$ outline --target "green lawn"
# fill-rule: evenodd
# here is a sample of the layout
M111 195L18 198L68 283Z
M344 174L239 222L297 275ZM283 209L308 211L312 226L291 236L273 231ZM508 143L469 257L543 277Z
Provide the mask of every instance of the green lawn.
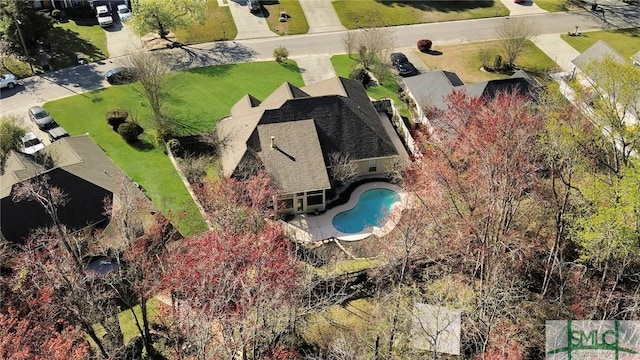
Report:
M508 9L498 1L409 1L347 0L337 0L332 3L343 25L350 29L401 25L471 19L504 16L510 15Z
M101 60L109 57L106 38L105 30L98 25L77 25L73 20L65 23L56 24L50 34L50 42L52 46L52 57L50 64L55 70L77 65L77 59L76 55L81 55L90 62Z
M45 107L64 128L72 135L88 133L117 165L131 178L142 186L157 208L165 214L183 215L171 219L183 235L187 236L203 232L208 228L196 206L162 148L153 145L154 132L150 125L151 113L135 84L115 86L46 103ZM283 66L273 62L252 63L208 67L167 75L167 96L164 109L178 120L183 131L191 133L211 131L219 119L229 113L231 106L248 92L262 100L283 82L287 81L302 87L303 81L296 65L292 63ZM145 129L142 146L132 146L123 141L119 135L111 130L105 120L105 112L114 108L126 108Z
M577 37L572 37L565 34L561 35L562 39L564 40L580 52L583 52L592 45L599 40L603 40L611 47L627 59L639 51L640 51L640 28L630 28L628 29L609 30L599 31L583 32L583 36Z
M573 5L569 0L534 0L535 4L539 7L545 10L552 12L561 12L565 11L578 9L577 5Z
M140 335L140 334L136 325L134 317L130 309L126 309L118 314L118 318L123 337L124 344L126 344L134 338ZM159 312L161 306L167 306L155 298L152 298L147 301L149 319L150 323L158 323L153 319ZM93 328L98 336L104 336L105 331L101 324L94 324ZM142 327L142 316L140 306L136 304L133 309ZM92 347L97 348L94 341L87 336L87 339Z
M506 78L512 73L491 73L481 70L482 65L479 58L479 53L481 49L491 49L493 58L500 53L498 49L500 41L486 41L479 42L440 46L433 49L443 53L440 55L435 55L419 53L419 55L425 64L432 70L445 70L454 72L466 83L473 83L488 80ZM554 61L532 43L528 41L528 45L524 52L516 59L516 65L522 68L526 71L542 80L545 79L548 70L557 66Z
M281 1L267 2L262 2L263 13L266 18L269 28L275 33L280 35L303 34L308 32L309 26L298 0L279 0ZM288 21L284 22L279 21L281 11L285 11L288 15Z
M388 72L386 78L382 80L381 85L367 88L367 93L370 97L375 99L386 98L391 98L402 117L410 118L410 115L405 103L400 100L398 96L398 91L400 87L391 73L392 72ZM330 58L337 75L343 77L348 78L350 69L356 64L356 60L346 55L336 55Z
M200 43L234 39L238 32L229 7L219 7L217 0L208 0L207 4L208 12L207 19L203 25L195 25L182 29L174 29L178 42L186 44Z
M78 65L78 60L77 55L81 55L85 59L91 62L105 59L109 57L106 41L106 36L105 31L99 25L77 25L73 20L65 23L55 24L53 28L49 33L49 38L48 43L51 44L50 59L49 63L53 70L56 70ZM28 62L23 61L14 56L2 57L2 67L8 70L19 78L27 77L32 75ZM34 61L33 66L35 73L42 73L43 71L38 63Z

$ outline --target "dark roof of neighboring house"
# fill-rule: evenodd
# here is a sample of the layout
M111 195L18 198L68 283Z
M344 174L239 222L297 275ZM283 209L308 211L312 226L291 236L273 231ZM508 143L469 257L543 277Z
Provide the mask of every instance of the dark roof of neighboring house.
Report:
M63 138L44 148L41 155L48 155L50 160L45 167L43 158L16 152L10 152L3 172L0 176L0 198L2 206L2 233L7 239L18 241L32 229L50 224L51 220L39 205L32 201L13 202L12 197L13 188L17 183L42 176L48 176L50 186L56 186L68 195L68 203L59 210L61 221L70 228L77 228L104 219L103 199L107 196L112 196L116 188L116 184L120 171L117 167L88 135Z
M615 60L622 63L626 62L624 58L618 53L610 47L607 43L602 40L599 40L573 60L572 59L572 63L579 68L583 65L587 63L595 60L599 60L607 56L611 56Z
M433 107L437 109L444 110L448 107L446 101L448 95L454 90L463 91L469 96L474 97L493 97L498 93L505 92L510 93L516 91L523 95L528 94L537 87L536 83L526 72L519 70L506 79L491 80L465 85L455 73L444 71L436 71L424 73L416 76L404 78L404 82L407 89L412 95L416 102L416 105L422 109Z
M274 135L279 146L285 147L297 161L313 162L317 165L319 160L323 160L322 168L327 166L330 153L337 152L349 155L352 160L383 157L397 155L398 152L380 120L378 114L361 84L356 81L343 78L334 78L300 89L288 83L283 84L259 105L248 109L246 98L241 99L242 105L236 104L232 109L232 117L221 120L216 129L219 138L228 138L227 144L223 148L222 165L224 174L229 177L242 162L256 156L264 162L275 160L264 156L271 156L270 148L264 148L264 144L268 144L271 139L264 139L266 129L277 130L281 133L270 132L268 136ZM324 184L324 176L316 175L307 178L292 170L296 167L284 166L277 172L282 179L288 176L300 177L290 188L317 189L318 184ZM303 124L278 127L262 127L266 125L291 123L303 121ZM307 138L306 130L314 130L315 134L312 138ZM292 139L305 138L307 142ZM320 147L314 145L316 137Z

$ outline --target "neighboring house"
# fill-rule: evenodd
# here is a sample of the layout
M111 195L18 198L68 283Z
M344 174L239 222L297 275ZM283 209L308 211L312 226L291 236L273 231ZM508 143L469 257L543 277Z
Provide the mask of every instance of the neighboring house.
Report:
M417 117L412 121L429 125L432 129L438 127L437 119L429 119L424 109L447 110L447 97L454 91L464 91L468 96L492 98L499 93L508 93L517 92L526 96L533 94L539 86L526 72L519 70L507 79L490 80L466 85L455 73L441 70L424 73L413 77L403 78L406 93L415 102Z
M220 157L224 176L246 177L262 165L280 188L282 195L277 199L281 212L290 214L324 210L327 202L327 192L332 186L331 168L333 153L346 157L357 176L386 174L397 161L408 159L407 153L386 115L377 111L360 82L343 78L334 78L301 88L285 82L262 102L248 94L232 107L231 116L220 121L216 128L216 134L222 146Z
M601 60L606 56L610 56L616 61L622 63L626 63L626 60L617 52L609 46L605 41L599 40L573 60L571 61L574 66L573 72L574 76L578 70L579 71L583 65L596 60Z
M18 202L12 201L12 194L15 185L24 181L35 180L47 175L49 186L59 188L67 195L68 203L64 206L58 208L59 220L70 229L79 229L101 222L107 218L104 212L104 198L115 201L113 196L120 170L88 135L79 136L62 138L41 150L39 154L51 157L49 162L31 155L15 152L10 152L0 177L0 231L3 237L12 242L21 243L32 229L51 226L52 220L42 207L34 201L25 200Z

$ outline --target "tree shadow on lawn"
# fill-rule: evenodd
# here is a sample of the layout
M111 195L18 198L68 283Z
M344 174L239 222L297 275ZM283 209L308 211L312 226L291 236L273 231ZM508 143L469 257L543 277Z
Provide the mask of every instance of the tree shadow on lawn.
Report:
M101 51L101 50L89 42L79 37L77 32L67 29L56 27L50 30L49 40L51 44L50 61L51 66L55 69L67 68L68 67L78 65L78 61L77 54L80 53L89 58L91 61L105 59L105 55Z
M495 2L493 1L399 1L377 0L375 1L388 6L412 7L418 10L425 11L455 12L468 10L478 8L489 8L494 6Z
M191 46L181 45L169 53L165 55L167 59L172 65L173 71L217 65L228 64L242 62L247 62L255 58L257 54L254 50L235 42L216 42L212 48L202 48Z
M152 141L150 141L147 139L143 138L139 138L137 141L131 142L126 143L138 151L147 152L151 151L156 148Z

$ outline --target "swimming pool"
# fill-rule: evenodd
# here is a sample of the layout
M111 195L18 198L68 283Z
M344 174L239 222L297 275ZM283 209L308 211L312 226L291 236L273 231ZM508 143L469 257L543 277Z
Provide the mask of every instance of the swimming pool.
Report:
M339 231L346 234L351 234L358 233L371 226L378 226L382 223L394 204L402 199L400 195L393 190L382 188L368 189L361 194L355 207L347 211L342 212L335 215L332 220L333 226Z

